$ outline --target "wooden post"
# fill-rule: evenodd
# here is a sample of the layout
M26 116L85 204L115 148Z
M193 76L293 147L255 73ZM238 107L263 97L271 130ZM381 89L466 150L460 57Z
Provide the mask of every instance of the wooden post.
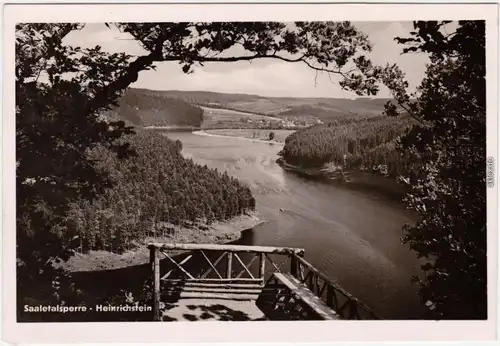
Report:
M300 279L298 276L298 266L297 259L296 259L294 254L291 254L290 257L291 261L290 266L290 271L293 276Z
M259 265L259 271L258 275L260 279L261 278L263 282L264 285L265 281L265 257L264 253L260 253L259 258L260 256Z
M233 254L232 252L228 252L227 272L227 278L230 279L232 274L232 262Z
M356 315L357 306L356 301L352 300L349 305L349 315L348 319L354 319L354 318Z
M337 309L337 306L334 306L334 295L335 293L332 286L328 283L327 282L326 295L326 301L327 305L335 310Z
M308 285L307 285L309 289L313 292L314 292L314 282L315 272L311 270L309 274L309 281Z
M161 321L160 314L160 265L158 253L158 249L153 246L150 248L150 263L152 267L153 285L152 299L153 311L153 321Z

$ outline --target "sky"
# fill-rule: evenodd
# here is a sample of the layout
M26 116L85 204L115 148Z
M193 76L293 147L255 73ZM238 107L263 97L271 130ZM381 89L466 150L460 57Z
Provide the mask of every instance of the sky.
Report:
M254 94L263 96L288 97L317 97L350 98L357 97L354 93L342 90L326 73L318 74L302 63L291 63L270 59L259 59L251 62L213 63L205 63L204 67L195 66L194 73L188 75L183 73L179 64L175 62L167 62L157 63L157 70L142 71L136 83L131 87L159 90L188 90ZM400 36L406 37L412 29L412 22L353 22L352 24L367 35L369 40L373 45L373 49L369 56L375 64L397 63L405 73L411 90L418 86L423 77L428 59L426 55L418 53L401 54L403 46L394 41L394 37ZM142 55L146 53L135 40L115 29L108 29L103 23L87 24L83 30L72 32L65 40L69 44L85 47L102 46L103 50L111 52L124 52L131 55ZM389 97L388 90L382 89L376 97Z

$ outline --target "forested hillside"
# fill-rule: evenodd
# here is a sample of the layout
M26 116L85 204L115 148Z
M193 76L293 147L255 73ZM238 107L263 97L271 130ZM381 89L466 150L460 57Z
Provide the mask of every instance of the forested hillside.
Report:
M282 154L287 163L307 168L321 167L325 164L330 163L343 166L348 169L374 170L374 166L387 165L387 175L396 176L405 171L409 162L395 148L395 140L412 126L413 122L411 118L404 116L393 118L385 116L369 117L346 116L326 124L317 125L296 132L287 137Z
M135 125L142 126L187 126L200 127L203 120L203 110L183 100L172 97L168 97L160 91L156 91L143 89L135 89L131 88L126 91L119 101L119 106L113 110L119 117Z
M185 159L181 154L182 145L180 141L173 141L157 133L141 131L124 139L130 142L138 156L124 160L120 160L108 150L101 147L92 151L92 157L98 161L101 168L110 172L113 183L113 187L97 198L94 202L80 201L73 204L67 220L67 226L71 229L68 233L79 237L84 250L99 250L121 251L130 247L134 240L142 239L153 232L169 225L181 225L187 227L197 224L207 225L216 220L226 220L247 211L255 209L255 202L249 188L241 184L234 178L203 166L196 164L190 159Z

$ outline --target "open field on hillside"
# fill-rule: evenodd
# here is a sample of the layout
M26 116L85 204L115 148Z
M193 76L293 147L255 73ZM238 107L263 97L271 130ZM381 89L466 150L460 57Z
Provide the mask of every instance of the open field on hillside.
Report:
M262 121L270 121L279 122L280 119L270 116L266 116L244 111L239 111L228 109L213 108L204 106L201 106L204 112L204 117L216 117L221 119L228 118L241 117L245 117L251 120Z
M274 117L265 116L233 110L204 107L200 107L203 109L203 122L202 126L204 129L225 128L259 128L277 126L282 123L282 120Z

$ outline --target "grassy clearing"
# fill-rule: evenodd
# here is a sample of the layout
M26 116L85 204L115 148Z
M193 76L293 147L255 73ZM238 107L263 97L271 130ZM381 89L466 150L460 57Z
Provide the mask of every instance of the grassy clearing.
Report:
M254 128L276 126L282 123L282 120L277 118L232 110L205 107L201 107L203 110L203 122L202 127L206 129L223 128L248 128L252 127Z
M204 106L199 106L204 112L204 117L215 117L219 118L223 120L227 118L228 119L240 119L237 117L246 117L251 120L260 120L264 121L265 120L278 122L281 120L275 117L256 114L248 112L243 111L239 111L228 109L216 108L212 108Z

